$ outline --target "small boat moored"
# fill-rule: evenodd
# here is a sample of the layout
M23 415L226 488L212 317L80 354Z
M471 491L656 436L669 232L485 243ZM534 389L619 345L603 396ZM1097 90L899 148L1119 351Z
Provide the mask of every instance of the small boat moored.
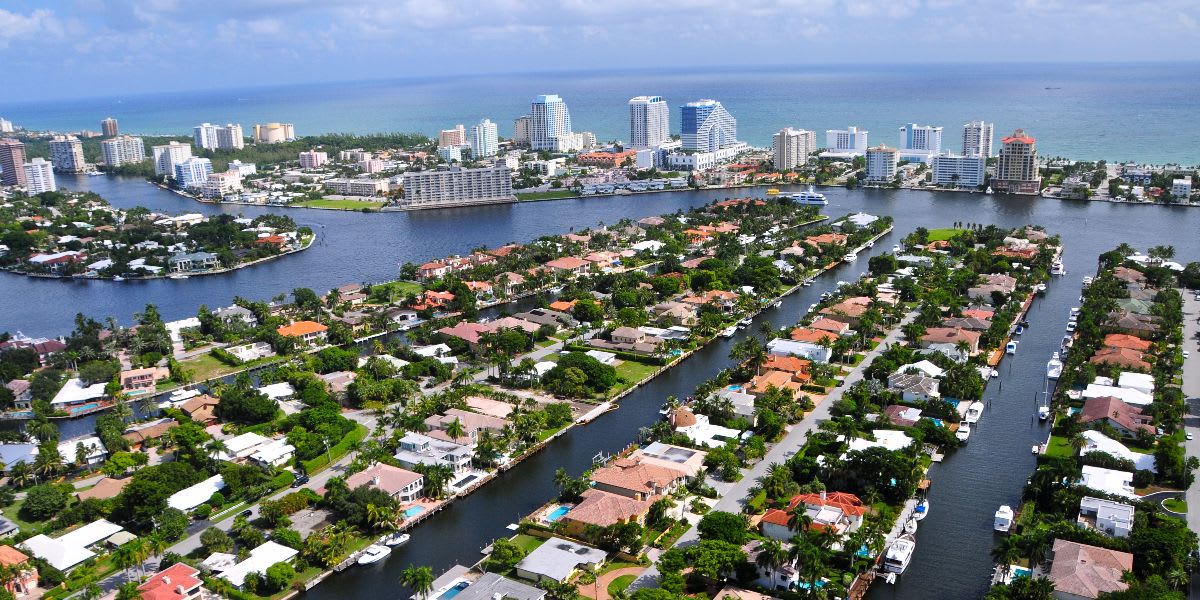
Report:
M1048 406L1039 406L1038 411L1038 418L1043 421L1047 420L1050 414L1050 410Z
M906 570L910 563L915 550L916 544L915 537L910 534L904 534L897 539L886 551L882 567L885 573L889 573L902 574Z
M1014 513L1010 506L1006 505L1001 505L994 515L994 531L1008 533L1012 525L1014 517Z
M1051 359L1047 363L1047 379L1056 380L1061 376L1063 369L1063 363L1060 357L1060 352L1054 352Z
M385 546L394 547L402 546L408 542L411 536L407 533L396 532L390 535L386 536L380 540Z
M971 431L970 425L964 421L962 424L961 422L958 429L955 433L956 438L962 442L967 442L969 438Z
M382 545L372 544L366 548L361 556L357 559L357 564L362 565L372 564L380 561L387 557L391 552L391 548Z
M928 499L924 499L914 508L914 517L917 521L921 521L928 515L930 504Z
M980 420L982 411L984 408L984 402L977 401L970 404L967 409L964 417L964 421L969 424L975 424Z
M720 336L724 338L732 338L738 328L735 326L729 326L720 332Z
M1005 349L1006 354L1015 355L1017 350L1017 346L1018 342L1016 341L1011 341L1006 344Z
M914 518L910 518L904 525L904 529L905 533L910 534L915 534L918 528L918 521Z

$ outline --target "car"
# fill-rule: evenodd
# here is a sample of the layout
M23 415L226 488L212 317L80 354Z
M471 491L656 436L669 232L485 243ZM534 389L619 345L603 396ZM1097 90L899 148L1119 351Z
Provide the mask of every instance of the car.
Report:
M1186 359L1190 358L1190 352L1186 350L1185 349L1182 353L1184 359Z
M1186 439L1189 441L1193 440L1193 433L1189 432L1188 431L1185 435Z
M241 511L238 516L244 517L248 519L249 518L253 515L253 510L251 509L247 509L242 511Z
M301 474L301 475L296 476L291 485L292 488L298 488L310 481L309 477L306 475Z

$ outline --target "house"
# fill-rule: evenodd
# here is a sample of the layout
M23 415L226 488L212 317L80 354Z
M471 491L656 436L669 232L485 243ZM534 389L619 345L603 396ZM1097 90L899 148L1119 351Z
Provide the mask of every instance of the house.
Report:
M909 402L918 401L926 401L933 399L940 398L939 389L939 380L920 373L897 372L889 375L887 389L901 393L902 400Z
M195 422L205 426L217 421L215 413L216 407L220 402L218 398L206 394L202 394L185 401L179 408Z
M443 414L429 416L424 422L429 429L427 435L459 444L472 445L482 430L498 435L509 425L509 421L504 419L454 408L446 410ZM460 424L465 436L455 439L450 438L446 431L456 420Z
M821 345L822 344L831 344L836 340L837 335L829 331L815 329L807 327L797 327L790 332L790 339L795 341Z
M1150 374L1124 371L1120 373L1118 379L1117 386L1121 388L1138 391L1143 393L1152 395L1155 389L1155 383L1154 376Z
M681 302L698 308L707 305L712 305L717 307L726 313L732 313L736 308L739 296L733 292L722 290L711 290L702 294L694 296L688 296L681 299Z
M15 379L4 385L13 394L13 407L20 410L27 410L31 408L32 404L32 396L31 385L29 381L21 379Z
M794 379L802 383L807 383L811 378L810 372L812 361L793 356L789 356L769 354L766 361L763 365L763 370L770 370L783 371L792 375Z
M590 350L585 352L586 355L596 360L602 364L609 365L614 365L616 360L616 355L612 353L598 350Z
M348 391L350 385L354 382L357 377L357 373L353 371L337 371L329 373L323 374L318 377L325 383L328 390L331 394L338 396L344 396Z
M200 571L184 563L177 563L155 574L137 588L142 600L198 600L202 595L202 581L200 577Z
M135 450L139 450L144 447L147 440L156 440L161 438L179 424L173 419L162 419L144 426L140 426L125 433L121 436L129 443L131 448Z
M193 253L183 253L174 255L168 259L168 266L170 271L176 273L203 271L213 269L218 267L220 263L218 256L216 254L208 252L197 252Z
M423 434L408 431L400 441L399 449L394 456L402 467L412 470L420 465L444 465L449 467L457 473L469 470L473 454L468 447L451 442L437 439Z
M925 334L920 337L919 341L922 347L932 349L958 349L960 344L966 344L967 352L971 355L977 354L979 350L979 341L981 336L978 332L957 328L935 327L926 329Z
M438 261L432 261L420 265L417 270L417 277L419 281L426 281L439 278L449 274L453 270L451 266L445 263Z
M728 386L717 391L717 397L724 401L728 402L732 408L734 415L746 419L753 426L757 425L757 412L755 404L756 396L746 392L741 389L732 389Z
M773 389L788 391L793 398L798 397L801 392L802 382L796 379L795 374L790 372L774 370L764 370L761 374L754 376L749 383L749 393L755 396L763 396Z
M451 326L439 328L436 332L444 336L457 338L463 340L474 351L477 347L481 337L483 334L490 333L490 329L487 324L464 321Z
M279 327L277 331L281 336L295 338L306 344L322 344L325 342L328 328L325 325L312 321L301 320L303 321L296 321L286 326Z
M1123 496L1133 499L1137 498L1132 484L1133 473L1087 465L1083 465L1082 474L1078 484L1082 486L1116 496Z
M558 275L577 276L585 274L592 263L577 257L567 256L548 261L545 265Z
M1132 554L1055 538L1051 552L1052 561L1048 577L1054 585L1054 599L1059 600L1075 600L1096 599L1106 593L1126 590L1130 586L1122 580L1125 571L1132 571L1134 558Z
M28 595L38 587L39 575L36 567L30 561L30 557L16 548L6 545L0 545L0 568L4 569L9 575L4 582L3 586L10 593L18 597Z
M290 563L300 553L296 550L273 541L268 541L251 550L248 558L223 571L220 576L239 588L243 585L246 576L252 572L265 573L268 568L278 563Z
M637 458L616 458L608 464L594 471L591 477L595 488L617 494L644 501L650 497L666 495L672 492L688 478L687 472L675 467L662 466L661 461L649 461Z
M644 462L682 471L689 477L696 477L704 468L703 462L708 453L699 450L658 442L654 442L643 448L639 448L630 454L630 458Z
M779 339L774 339L767 343L768 354L780 356L792 356L802 358L813 362L828 363L832 355L831 349L817 344Z
M213 494L223 490L226 486L221 475L216 475L173 494L168 499L168 506L183 511L189 511L206 502L211 498Z
M844 321L826 317L819 317L812 322L808 327L815 330L828 332L840 336L847 335L850 331L850 325Z
M84 436L60 441L57 447L59 453L68 463L86 467L95 467L104 463L109 453L98 436Z
M644 524L646 514L655 499L637 499L599 489L588 489L582 493L583 499L559 519L563 524L564 532L572 536L581 536L591 527L606 527L620 523L630 522Z
M250 457L250 460L264 467L279 467L284 465L294 457L295 447L288 443L286 438L282 438L258 447Z
M65 572L97 555L90 547L122 531L122 527L106 520L100 519L76 529L57 538L51 538L42 533L26 540L20 544L34 556L43 560L56 569Z
M1082 398L1087 399L1105 397L1115 397L1130 405L1147 406L1153 402L1153 395L1139 390L1126 388L1100 383L1089 383L1082 392Z
M1107 396L1086 399L1079 419L1083 423L1103 422L1109 425L1122 435L1132 437L1136 436L1140 431L1152 435L1156 432L1152 423L1153 419L1151 415L1144 415L1141 410L1116 397Z
M692 443L709 448L723 447L731 441L740 442L743 434L737 430L712 424L707 415L696 415L688 407L680 407L671 413L669 420L674 430L687 436Z
M857 531L862 525L866 512L866 505L855 495L849 493L820 491L822 492L797 495L790 500L786 510L774 509L768 510L761 522L763 534L777 540L791 540L798 532L790 527L791 515L801 508L811 520L811 528L815 530L829 530L836 534L841 535Z
M413 310L435 310L444 308L455 300L455 295L447 291L441 291L427 290L420 295L412 306Z
M1146 284L1146 278L1144 274L1134 269L1122 266L1118 266L1113 271L1113 277L1120 281L1129 284Z
M772 566L768 564L760 564L759 558L765 548L762 540L753 540L741 547L746 554L748 564L754 565L758 578L753 582L757 585L770 590L790 590L795 588L800 581L799 572L797 565L798 559L790 558L786 559L783 564ZM793 546L789 543L783 542L782 547L789 552ZM771 600L770 596L749 592L766 600ZM732 596L730 600L735 600L742 596Z
M1102 347L1113 348L1123 348L1143 352L1149 351L1153 343L1132 335L1117 333L1107 334L1102 343Z
M546 591L502 576L494 573L485 573L455 595L455 600L494 600L498 599L511 600L546 600ZM437 598L441 597L430 594L428 598ZM465 573L466 568L462 567Z
M132 480L132 478L123 478L119 479L108 477L103 477L91 487L76 493L76 498L80 501L91 499L104 500L116 497Z
M1144 359L1144 354L1140 351L1124 348L1104 347L1089 359L1089 363L1100 365L1114 365L1126 369L1149 372L1153 366Z
M531 552L515 566L517 577L537 582L553 581L560 583L567 582L578 570L596 571L606 559L608 553L595 548L556 537L551 537Z
M573 328L579 325L578 321L568 313L552 309L542 308L534 308L527 312L517 313L513 315L513 317L536 324L540 327L548 325L556 329L565 328Z
M494 280L497 285L499 285L503 296L510 297L520 292L526 283L526 278L519 274L512 272L504 272L497 276Z
M732 585L727 585L720 590L714 598L714 600L776 600L772 596Z
M905 427L909 427L914 426L921 417L922 411L916 408L898 404L888 405L884 410L884 414L893 425Z
M1089 496L1081 498L1077 522L1081 526L1099 531L1111 537L1124 538L1129 537L1134 521L1135 509L1132 505Z
M138 395L154 391L158 381L170 377L169 370L165 367L148 367L143 368L124 370L119 375L122 391L128 395Z
M1121 311L1115 311L1109 315L1106 324L1118 333L1123 333L1143 339L1149 339L1154 337L1161 331L1160 318Z
M868 311L871 300L869 298L860 296L845 299L838 303L821 310L820 314L830 319L843 322L851 328L857 327L863 315Z
M266 342L250 342L250 343L227 347L225 350L243 362L248 362L276 355L270 344Z
M367 469L353 474L346 478L346 486L352 490L364 485L385 491L391 496L401 502L408 502L419 498L423 489L424 477L419 473L382 463L377 463Z
M507 418L515 409L514 404L507 402L493 399L481 396L468 396L464 400L468 408L473 411L481 414L488 415L501 419Z
M977 307L964 310L962 312L963 317L980 319L985 320L990 320L994 317L995 311L989 308Z
M611 338L613 342L625 344L634 344L642 342L646 339L646 334L638 329L631 327L618 327L612 331Z
M10 350L17 349L29 349L34 351L38 356L39 362L42 366L46 365L51 356L66 349L66 344L60 340L44 338L31 338L18 333L8 340L0 343L0 353Z
M1145 470L1157 472L1155 454L1135 452L1120 442L1109 437L1100 431L1092 430L1085 430L1081 434L1086 443L1080 450L1081 456L1095 452L1102 452L1116 458L1130 461L1136 470Z
M860 451L875 447L880 447L894 452L909 447L914 440L903 431L887 429L877 429L870 432L874 440L856 437L849 440L847 452ZM839 441L843 439L840 435Z
M991 303L993 292L998 292L1007 296L1012 294L1016 290L1017 282L1014 277L1000 273L992 273L984 276L984 281L979 285L968 288L967 292L967 296L975 300Z
M943 327L964 329L972 331L985 332L991 327L991 321L972 317L950 317L943 320L941 324Z
M804 239L805 243L815 248L823 246L845 245L848 239L848 235L835 233L826 233L822 234L809 236Z
M922 360L915 363L904 365L897 369L897 373L901 373L918 372L928 377L941 378L945 371L933 363L927 360Z
M88 386L81 380L77 378L72 378L67 381L51 400L51 404L54 409L68 411L88 405L95 404L105 396L105 382L96 383Z
M248 458L253 454L261 447L271 443L271 439L254 432L248 432L223 440L227 450L216 454L220 460L236 460Z

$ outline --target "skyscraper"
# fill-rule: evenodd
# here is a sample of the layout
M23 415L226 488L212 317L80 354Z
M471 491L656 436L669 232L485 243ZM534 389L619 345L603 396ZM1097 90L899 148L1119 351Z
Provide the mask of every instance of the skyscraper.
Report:
M142 138L125 135L115 137L101 142L101 150L104 162L107 166L114 167L125 164L142 162L145 158L145 147Z
M776 170L789 170L806 164L811 153L815 151L816 145L816 132L800 129L795 129L788 127L776 133L773 138L773 162Z
M867 181L879 183L890 183L896 177L899 158L899 153L897 149L883 145L867 149L866 154Z
M466 134L464 125L460 124L451 129L441 130L439 134L438 143L439 148L455 146L462 146L466 144Z
M704 99L682 105L682 149L709 152L737 143L736 119L716 100Z
M277 143L295 140L294 126L290 123L283 123L273 122L271 123L254 125L254 139L256 143Z
M531 137L530 133L531 129L531 119L530 115L524 115L514 120L514 131L512 140L515 145L527 147L530 145Z
M192 157L192 146L172 140L169 144L156 146L152 148L154 163L155 161L155 174L161 176L174 176L175 172L175 166Z
M196 147L200 149L217 149L217 143L216 126L206 122L194 127L193 130L193 142Z
M119 133L118 120L112 117L108 117L101 121L101 128L102 132L105 137L116 137Z
M996 171L990 186L997 192L1034 195L1039 193L1041 180L1038 169L1036 147L1036 139L1027 135L1022 129L1018 129L1010 136L1002 138L1002 145L996 166Z
M49 143L52 163L55 171L74 173L84 171L86 167L81 141L74 136L55 136Z
M25 146L21 141L10 138L0 139L0 178L0 184L25 187L26 183L23 167L26 161Z
M207 182L208 175L213 173L212 163L209 159L198 157L191 157L175 165L174 175L178 186L184 189L198 187Z
M12 122L4 118L0 118L0 133L9 133L14 131L14 127Z
M216 127L216 137L217 147L221 149L240 149L244 148L244 137L242 128L240 124L226 124L225 127Z
M530 123L530 148L536 151L544 150L561 152L569 150L572 144L573 131L569 111L563 99L557 95L538 95L531 104Z
M469 140L472 156L476 159L493 156L498 152L498 129L496 124L485 118L471 128L469 135Z
M910 160L927 162L932 156L941 153L941 145L943 128L939 126L923 126L912 123L908 123L898 129L900 133L899 155L902 160Z
M985 158L991 158L993 149L993 124L981 120L968 123L963 126L962 147L962 156L981 156Z
M669 106L662 96L637 96L628 101L630 124L630 148L653 148L670 140L669 129Z
M56 181L53 171L52 164L46 161L42 158L38 157L23 165L22 168L23 174L26 181L25 186L29 195L33 195L57 190Z
M861 155L865 153L868 147L868 130L859 130L856 126L850 126L844 130L826 130L826 149L832 154L854 155L853 154Z

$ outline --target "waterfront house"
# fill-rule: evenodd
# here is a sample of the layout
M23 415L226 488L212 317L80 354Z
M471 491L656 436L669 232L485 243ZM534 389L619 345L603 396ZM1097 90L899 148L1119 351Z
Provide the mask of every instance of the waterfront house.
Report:
M353 474L346 478L346 486L352 490L364 485L382 490L400 502L409 502L419 498L423 489L424 479L422 474L383 463L377 463L362 471Z
M963 329L973 331L984 332L991 328L991 321L972 317L950 317L945 319L941 323L942 327Z
M1101 452L1119 459L1127 460L1134 465L1134 469L1157 472L1155 454L1135 452L1120 442L1109 437L1100 431L1094 430L1085 430L1080 435L1085 439L1085 445L1080 450L1081 457L1094 452Z
M1117 333L1113 333L1105 336L1101 346L1108 348L1120 348L1143 352L1149 351L1153 343L1132 335Z
M577 276L585 274L591 265L588 261L572 256L565 256L549 261L544 265L560 276Z
M845 245L848 240L848 236L844 234L832 233L825 233L823 234L807 236L804 240L805 243L815 248L819 248L822 246L828 246Z
M1093 364L1110 366L1114 365L1126 369L1148 372L1152 369L1152 365L1146 361L1143 353L1139 351L1125 348L1117 348L1107 347L1101 349L1088 360Z
M18 333L10 339L0 343L0 353L16 349L27 349L32 350L37 354L40 366L45 366L53 355L66 349L66 344L60 340L44 338L31 338Z
M461 588L464 583L468 586L454 594L455 600L545 600L547 594L545 590L510 579L494 573L485 573L477 579L453 584L457 587L451 587L450 583L458 581L461 574L467 572L466 567L456 566L447 575L453 574L461 569L450 581L445 584L439 585L442 579L435 580L434 590L440 590L444 587L448 590ZM429 594L428 598L439 598L447 592L441 591L436 594Z
M868 311L871 299L863 296L846 298L838 303L821 310L820 313L829 319L845 323L849 328L857 327L863 315Z
M177 563L149 577L146 582L139 585L137 589L142 600L198 600L203 596L202 583L200 576L200 571L184 563Z
M1116 496L1122 496L1133 499L1137 499L1132 482L1134 473L1092 466L1084 464L1078 485Z
M473 445L481 431L487 431L498 436L510 423L505 419L463 410L456 408L447 409L443 414L435 414L425 419L424 423L429 429L426 435L458 444L467 445ZM464 433L463 437L452 439L446 432L450 425L456 421L461 425Z
M984 320L990 320L994 317L995 311L990 308L984 307L976 307L968 309L962 311L962 316L966 318L974 318Z
M731 441L740 442L743 434L737 430L717 425L711 423L707 415L693 413L688 407L680 407L672 411L669 419L674 431L685 435L694 444L710 448L723 447Z
M765 548L762 540L753 540L741 547L746 554L748 564L754 565L758 578L753 582L757 585L769 590L793 590L800 580L799 573L797 566L798 559L788 558L782 564L775 566L759 564L759 557ZM791 551L792 545L784 540L783 547L785 551ZM766 600L773 600L770 596L754 593L754 595ZM732 597L731 600L743 598L738 595Z
M3 584L4 589L15 596L22 597L34 592L38 586L39 576L36 566L31 563L29 556L13 547L6 545L0 545L0 568L4 569L8 574Z
M1119 266L1113 269L1113 278L1128 284L1146 284L1146 278L1144 274L1134 269L1123 266Z
M920 409L899 404L888 405L884 410L884 414L891 424L903 427L913 427L921 417L922 413Z
M984 275L984 281L980 284L967 289L967 295L971 298L979 301L991 303L994 292L998 292L1007 296L1012 294L1016 289L1017 282L1015 278L1006 274L998 273Z
M512 272L503 272L494 279L495 283L499 286L503 296L507 297L511 297L522 291L526 283L526 278L519 274Z
M1081 498L1077 522L1080 526L1098 531L1110 537L1125 538L1129 536L1134 523L1135 509L1132 505L1089 496Z
M1132 571L1134 558L1132 554L1055 538L1051 552L1051 566L1047 576L1054 585L1054 599L1059 600L1094 600L1106 593L1126 590L1130 586L1122 580L1125 571Z
M1151 435L1155 433L1152 416L1143 414L1141 409L1130 405L1119 398L1111 396L1103 396L1086 399L1080 415L1080 422L1085 424L1096 423L1105 423L1112 427L1123 436L1134 437L1139 432L1144 432Z
M442 291L426 290L417 299L411 308L418 311L425 310L438 310L446 307L455 300L455 295L447 291Z
M216 254L208 252L196 252L194 253L183 253L174 255L168 259L168 266L170 271L176 273L181 273L210 270L219 267L219 259Z
M636 450L630 454L630 458L644 462L642 463L657 465L682 471L689 477L696 477L704 468L703 462L708 453L699 450L658 442L653 442L647 446Z
M265 342L252 342L226 348L227 353L228 352L243 362L248 362L272 356L276 354L269 343Z
M978 354L981 333L958 328L936 327L926 329L925 334L920 337L919 341L922 347L930 349L940 350L944 349L958 350L960 344L964 344L969 355Z
M828 363L832 355L831 349L814 343L780 339L774 339L767 343L768 354L780 356L792 356L802 358L813 362Z
M138 395L154 391L159 380L170 377L169 370L165 367L148 367L121 371L119 378L122 391L128 395Z
M324 325L313 321L301 320L278 328L277 332L284 337L294 338L305 344L323 344L326 340L327 332L328 328Z
M79 410L84 410L93 406L99 406L99 401L105 397L105 390L106 382L102 382L88 385L78 378L72 378L67 381L51 400L51 406L56 410L62 410L72 412Z
M760 522L764 536L783 541L792 540L799 532L789 526L791 515L798 510L802 510L811 520L810 529L815 531L828 530L839 536L857 531L862 525L866 511L866 507L859 497L849 493L820 491L822 492L797 495L792 498L785 510L769 509Z
M711 305L716 306L721 309L723 313L731 313L736 309L739 296L733 292L722 290L711 290L702 294L681 298L681 302L698 308L705 305Z
M251 550L247 559L237 563L220 573L220 577L229 581L234 587L241 588L245 581L245 577L251 573L265 573L268 568L278 563L291 563L299 553L297 550L272 541L268 541Z
M5 386L13 395L13 407L19 410L27 410L31 408L32 399L31 382L21 379L15 379L8 382Z
M147 424L143 426L139 426L126 432L122 436L129 444L131 449L135 450L139 450L143 448L148 440L157 440L161 438L171 430L178 426L178 422L173 419L160 419L160 420Z
M400 440L399 449L394 456L403 468L412 470L422 465L443 465L448 466L456 472L462 472L469 469L473 454L471 450L465 446L451 442L437 439L423 434L408 431Z
M819 331L825 331L838 336L848 335L850 331L850 325L846 322L842 320L838 320L823 316L816 319L807 327Z
M477 413L487 415L501 419L506 419L515 409L514 404L507 402L493 399L482 396L467 396L464 401L469 409Z
M427 281L442 277L452 272L452 266L439 261L431 261L419 266L417 272L417 278L421 281Z
M640 500L646 500L654 496L669 495L689 477L683 470L636 458L618 458L593 472L591 476L594 488Z
M531 552L516 565L516 573L518 577L540 583L550 581L561 583L568 581L580 570L597 571L607 557L607 553L599 549L556 537L551 537Z
M888 390L900 393L902 400L907 402L920 401L926 401L940 398L939 389L939 380L920 373L912 373L900 371L888 376Z
M206 394L202 394L185 401L179 408L193 420L193 421L202 425L209 425L217 420L215 413L216 407L220 402L218 398Z
M640 525L644 523L646 514L649 508L657 498L637 499L599 489L588 489L583 492L582 500L561 517L560 521L563 525L566 534L576 537L584 535L590 527L607 527L621 523L632 522Z

